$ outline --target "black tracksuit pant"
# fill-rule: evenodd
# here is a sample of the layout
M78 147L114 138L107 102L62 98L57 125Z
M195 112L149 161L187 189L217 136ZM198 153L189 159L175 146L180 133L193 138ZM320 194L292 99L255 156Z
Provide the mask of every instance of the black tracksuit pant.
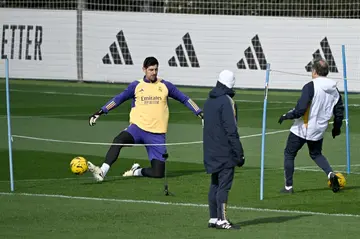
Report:
M211 174L211 182L209 191L208 196L209 209L210 213L210 218L216 218L222 220L226 220L226 209L228 198L228 194L231 188L234 177L234 168L226 168L218 172Z
M328 175L332 170L332 169L327 160L322 154L322 149L323 139L316 141L312 141L304 139L290 132L287 141L286 147L284 151L284 161L285 181L286 179L285 186L292 186L293 184L294 165L294 161L298 151L302 148L305 143L307 143L308 148L310 156L319 167Z

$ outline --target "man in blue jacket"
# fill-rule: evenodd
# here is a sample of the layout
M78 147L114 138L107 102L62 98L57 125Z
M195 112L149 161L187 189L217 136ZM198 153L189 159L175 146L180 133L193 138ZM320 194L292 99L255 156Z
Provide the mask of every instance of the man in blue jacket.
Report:
M234 73L228 70L223 70L220 74L215 88L210 91L209 96L204 105L204 120L203 139L204 165L207 173L211 175L211 182L208 197L210 216L208 227L220 229L240 229L240 226L232 224L226 217L226 209L228 198L228 193L231 188L234 176L234 171L236 166L241 167L245 161L243 149L239 137L237 125L237 108L235 103L232 98L235 94L233 89L235 82Z

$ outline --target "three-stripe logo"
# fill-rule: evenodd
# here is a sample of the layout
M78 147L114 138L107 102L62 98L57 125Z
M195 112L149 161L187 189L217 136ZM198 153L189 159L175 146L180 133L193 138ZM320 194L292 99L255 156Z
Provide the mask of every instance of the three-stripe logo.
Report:
M332 54L332 52L326 36L320 43L321 48L325 59L328 63L329 65L329 71L334 73L338 73L338 71L335 60ZM313 58L322 58L319 48L313 54ZM312 70L312 61L310 61L305 67L305 68L307 72L311 72Z
M246 63L243 58L237 63L237 68L239 69L243 69L258 70L258 67L256 61L257 60L260 69L262 70L266 70L266 67L267 61L259 38L257 34L252 38L251 42L253 47L253 50L250 45L244 52L246 61Z
M112 64L119 65L123 64L122 60L123 59L125 65L133 65L132 57L131 56L123 31L121 30L116 36L117 41L115 41L109 46L110 54L109 56L108 52L102 59L103 64ZM121 56L122 54L122 58L121 60L121 58L120 54ZM120 47L120 52L119 50ZM121 50L121 54L120 53Z
M169 59L168 63L170 67L178 67L179 64L180 66L181 67L189 67L190 64L192 66L190 67L195 67L199 68L200 67L198 59L196 55L194 47L189 33L187 33L183 36L182 40L183 39L184 47L180 44L175 50L176 54L176 57L174 56ZM185 48L188 58L187 60L187 58L184 49L185 46Z

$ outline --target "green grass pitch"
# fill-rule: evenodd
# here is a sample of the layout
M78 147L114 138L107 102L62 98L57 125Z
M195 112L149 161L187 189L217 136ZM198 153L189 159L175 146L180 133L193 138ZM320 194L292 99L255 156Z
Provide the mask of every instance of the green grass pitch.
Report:
M97 164L101 164L111 141L128 124L129 101L98 120L95 127L88 127L88 117L112 97L124 89L125 85L13 80L10 84L11 116L13 140L13 153L15 192L10 193L5 93L5 82L0 80L0 132L0 238L126 238L220 238L356 238L360 232L360 173L359 150L360 138L359 113L360 95L354 94L349 95L350 134L352 174L346 176L347 184L345 189L335 195L328 187L326 176L309 157L306 145L299 153L295 162L294 195L282 195L278 193L283 185L283 151L291 121L286 121L280 126L277 122L279 116L293 107L300 92L289 92L269 91L265 149L264 200L260 201L260 164L263 91L238 90L236 95L239 111L239 130L246 156L246 165L236 170L234 185L230 193L228 215L231 220L242 225L241 231L221 231L207 228L208 213L207 194L210 177L204 171L202 160L202 123L184 105L170 99L170 121L167 143L188 143L169 146L168 175L169 190L176 195L165 197L163 191L164 179L130 178L121 178L122 173L136 161L143 166L149 165L145 149L141 147L125 148L103 183L95 183L89 173L79 176L73 175L69 168L69 161L76 156L82 156ZM323 152L336 171L346 172L345 125L340 136L333 140L330 126L324 140ZM201 88L180 88L202 107L209 90ZM23 137L54 139L62 142L40 141ZM86 144L86 142L97 142L101 145Z

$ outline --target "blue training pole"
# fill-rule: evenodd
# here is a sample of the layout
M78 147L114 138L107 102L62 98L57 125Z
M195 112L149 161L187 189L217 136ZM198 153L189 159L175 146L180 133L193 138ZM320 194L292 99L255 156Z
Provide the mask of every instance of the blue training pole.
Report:
M267 105L268 88L269 82L270 69L270 65L268 62L266 70L265 90L264 103L263 110L262 129L262 133L261 152L261 169L260 188L260 200L263 200L264 184L264 164L265 144L265 139L266 125Z
M342 52L343 70L344 88L345 108L345 116L346 136L346 144L347 164L347 174L350 174L350 149L349 124L348 105L348 98L347 79L347 71L346 62L345 45L342 45Z
M10 102L9 79L9 61L6 57L5 62L5 69L6 89L6 99L7 115L8 135L8 141L9 153L9 157L10 177L10 185L11 191L14 191L14 187L13 170L12 150L12 138L11 129L10 110Z

